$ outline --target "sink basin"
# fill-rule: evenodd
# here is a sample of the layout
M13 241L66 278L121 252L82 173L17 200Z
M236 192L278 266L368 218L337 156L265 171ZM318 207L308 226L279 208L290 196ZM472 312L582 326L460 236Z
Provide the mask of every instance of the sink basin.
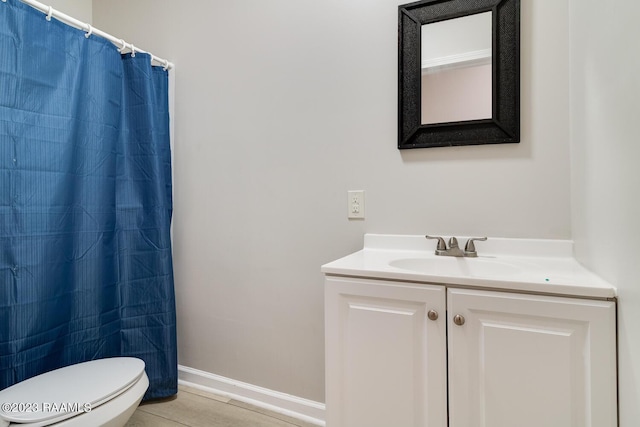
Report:
M384 280L395 280L426 284L483 289L499 289L529 293L567 295L601 299L615 298L616 292L613 286L584 268L573 256L573 245L572 241L556 240L493 238L483 244L478 257L460 258L434 255L434 242L427 242L423 235L408 236L366 234L363 249L352 254L324 265L321 270L328 276L370 278Z
M388 263L392 267L424 274L442 276L458 276L491 277L512 276L522 272L520 267L505 262L489 259L477 258L447 257L420 258L410 258L394 260Z

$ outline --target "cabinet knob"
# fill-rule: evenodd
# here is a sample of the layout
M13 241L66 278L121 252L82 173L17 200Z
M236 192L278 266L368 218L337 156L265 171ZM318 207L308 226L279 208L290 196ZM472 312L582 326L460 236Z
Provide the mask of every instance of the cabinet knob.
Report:
M463 316L459 315L455 315L453 318L454 323L459 326L460 326L464 325L465 321L465 319Z
M427 314L429 319L433 321L437 320L439 315L438 316L438 312L434 310L429 310Z

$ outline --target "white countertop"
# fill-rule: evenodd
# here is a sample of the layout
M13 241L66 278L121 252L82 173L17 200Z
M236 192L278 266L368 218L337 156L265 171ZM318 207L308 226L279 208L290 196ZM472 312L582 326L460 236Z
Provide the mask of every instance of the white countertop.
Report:
M322 266L322 272L328 275L350 276L486 288L513 291L597 298L614 298L617 292L613 286L579 264L572 256L573 242L565 240L489 238L486 242L476 242L478 258L460 258L435 255L436 240L426 240L424 236L411 236L366 234L364 241L364 249ZM462 249L468 237L458 237Z

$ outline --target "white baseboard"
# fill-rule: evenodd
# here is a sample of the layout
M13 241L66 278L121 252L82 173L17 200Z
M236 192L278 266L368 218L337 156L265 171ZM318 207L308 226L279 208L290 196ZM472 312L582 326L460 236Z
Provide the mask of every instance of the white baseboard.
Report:
M179 384L196 388L243 402L304 421L319 426L325 426L325 404L302 398L231 379L207 372L179 365L178 370Z

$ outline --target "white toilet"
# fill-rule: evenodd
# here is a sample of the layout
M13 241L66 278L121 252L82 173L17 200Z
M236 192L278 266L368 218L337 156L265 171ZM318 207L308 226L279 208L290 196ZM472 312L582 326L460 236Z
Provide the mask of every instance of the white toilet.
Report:
M91 361L69 366L45 373L16 384L0 392L0 427L38 427L42 426L71 427L103 426L114 427L123 427L137 408L149 385L144 362L138 358L118 357Z

